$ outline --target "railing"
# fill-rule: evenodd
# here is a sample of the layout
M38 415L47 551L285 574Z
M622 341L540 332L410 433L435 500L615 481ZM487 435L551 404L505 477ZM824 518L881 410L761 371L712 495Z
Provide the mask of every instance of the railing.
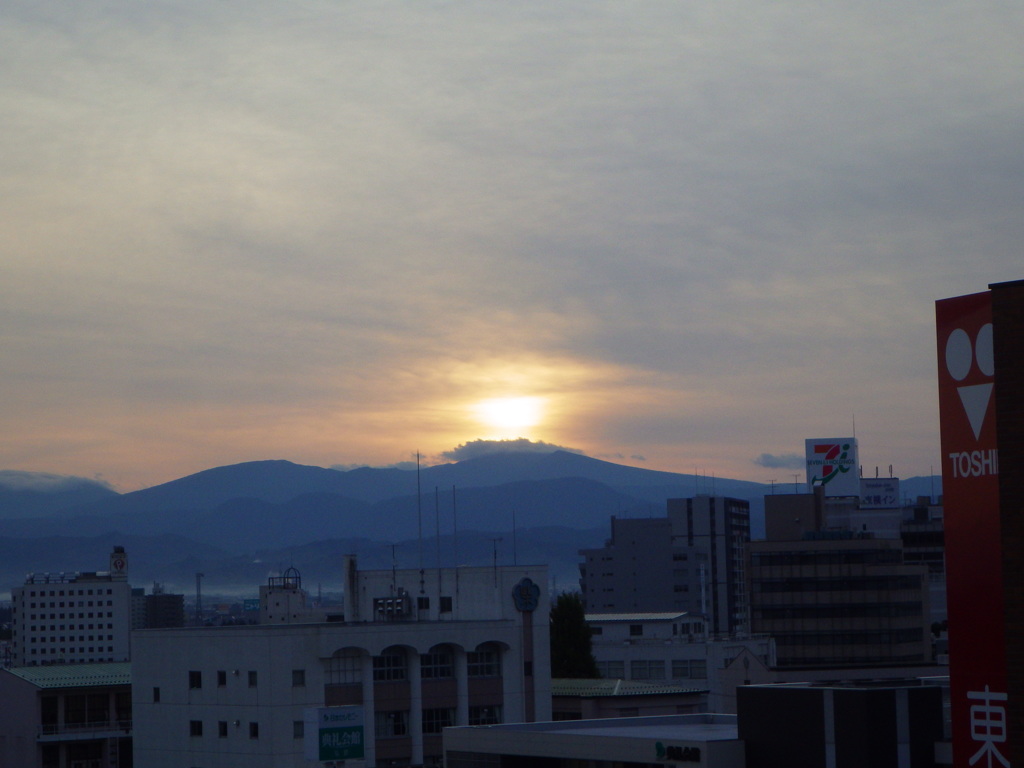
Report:
M118 731L128 735L132 729L132 719L112 721L81 723L47 724L41 725L38 730L38 737L85 736Z

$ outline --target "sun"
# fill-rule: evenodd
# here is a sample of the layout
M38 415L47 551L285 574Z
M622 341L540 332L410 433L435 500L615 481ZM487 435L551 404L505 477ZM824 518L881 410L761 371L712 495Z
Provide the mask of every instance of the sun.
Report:
M505 397L488 399L476 403L473 409L478 419L483 423L495 429L511 431L525 429L534 426L540 422L543 416L544 402L543 398L531 396L522 397Z

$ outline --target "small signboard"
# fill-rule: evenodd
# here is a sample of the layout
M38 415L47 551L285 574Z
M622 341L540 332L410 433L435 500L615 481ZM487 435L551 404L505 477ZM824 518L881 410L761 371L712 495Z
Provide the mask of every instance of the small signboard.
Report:
M260 598L245 598L243 601L243 610L247 612L258 612L260 609Z
M364 719L362 706L337 706L323 708L307 709L305 713L305 745L304 755L307 760L324 762L364 758Z
M900 482L898 478L875 478L873 479L861 479L860 484L860 509L891 509L899 507L900 501Z

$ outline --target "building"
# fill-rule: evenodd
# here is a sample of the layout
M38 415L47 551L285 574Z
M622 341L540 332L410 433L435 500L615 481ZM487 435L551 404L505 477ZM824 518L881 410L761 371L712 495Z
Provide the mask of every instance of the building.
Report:
M920 497L915 504L905 509L900 526L900 537L903 546L904 563L923 565L927 570L930 616L931 623L942 625L947 619L945 548L945 536L942 503L936 504L928 497Z
M706 689L700 686L675 684L664 682L646 682L617 679L557 679L552 679L552 720L585 720L609 718L636 717L703 713L708 711Z
M666 518L612 519L612 535L603 548L579 551L582 557L580 586L586 609L590 612L634 612L683 611L695 616L706 615L709 634L729 636L748 629L748 617L745 575L745 548L750 539L749 502L737 499L703 495L687 499L668 499Z
M0 701L3 705L0 721L0 765L21 768L132 768L131 674L129 662L19 667L0 671Z
M449 768L617 768L624 766L691 765L706 768L745 768L744 744L738 739L736 716L716 714L656 716L492 726L487 728L451 728L444 731L444 765Z
M640 717L446 729L443 736L446 768L652 768L659 765L722 768L932 768L943 759L943 691L938 687L906 681L892 685L758 685L741 688L738 715L713 714Z
M127 580L127 558L123 547L116 546L110 556L110 570L105 572L58 573L36 573L28 576L24 585L12 588L12 666L97 662L129 661L132 620L131 588Z
M184 595L166 593L162 585L154 582L151 594L146 595L143 588L135 588L131 589L132 611L132 629L155 628L169 628L185 626Z
M752 541L749 566L752 625L755 632L771 635L775 639L778 668L841 668L845 667L926 664L932 660L926 567L904 564L900 540L876 539L846 531L822 531L797 541Z
M823 765L841 768L935 768L937 750L943 739L943 693L941 688L909 681L901 685L856 684L836 685L795 684L750 686L739 689L738 718L738 736L746 745L746 768L816 768Z
M1018 651L1024 644L1024 564L1020 555L1024 542L1024 403L1024 280L990 285L988 291L936 301L936 331L949 626L949 649L954 761L957 768L980 764L1019 765L1024 761L1024 657Z
M316 746L315 713L325 707L356 707L362 722L357 738L366 766L440 764L442 728L455 725L547 720L551 717L550 655L548 637L547 571L545 567L472 567L452 569L359 571L353 558L346 558L344 565L345 620L303 624L283 622L243 626L138 631L134 635L134 683L135 761L150 768L193 766L268 768L308 765L304 756L309 740Z
M268 578L268 584L260 586L260 624L289 623L307 623L327 620L327 612L314 605L307 592L302 586L301 574L294 567L290 567L279 576Z
M703 619L684 613L588 614L585 618L592 631L592 650L600 674L606 679L692 687L707 690L706 712L735 713L735 691L737 686L757 682L774 682L777 678L772 669L775 665L775 646L773 640L766 635L723 638L706 638Z

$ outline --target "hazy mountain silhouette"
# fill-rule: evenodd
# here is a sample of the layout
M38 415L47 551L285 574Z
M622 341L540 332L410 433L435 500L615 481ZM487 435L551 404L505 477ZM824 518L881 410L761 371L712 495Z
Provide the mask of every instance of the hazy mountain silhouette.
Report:
M282 460L250 462L210 469L147 489L121 495L92 480L14 472L10 488L0 478L0 590L21 580L26 570L103 570L112 544L131 544L132 573L175 583L199 570L211 581L255 588L280 564L314 569L314 573L331 574L346 546L362 553L365 567L387 567L394 558L413 568L424 555L433 564L439 547L444 564L488 564L499 549L502 562L548 562L559 580L575 579L578 548L597 546L610 534L610 517L663 516L666 499L712 493L750 500L753 536L763 535L763 496L773 490L765 484L628 467L564 451L545 453L495 453L420 470L361 468L347 471L306 466ZM901 486L905 498L942 492L939 478L909 478ZM776 492L787 492L786 484L776 484Z

